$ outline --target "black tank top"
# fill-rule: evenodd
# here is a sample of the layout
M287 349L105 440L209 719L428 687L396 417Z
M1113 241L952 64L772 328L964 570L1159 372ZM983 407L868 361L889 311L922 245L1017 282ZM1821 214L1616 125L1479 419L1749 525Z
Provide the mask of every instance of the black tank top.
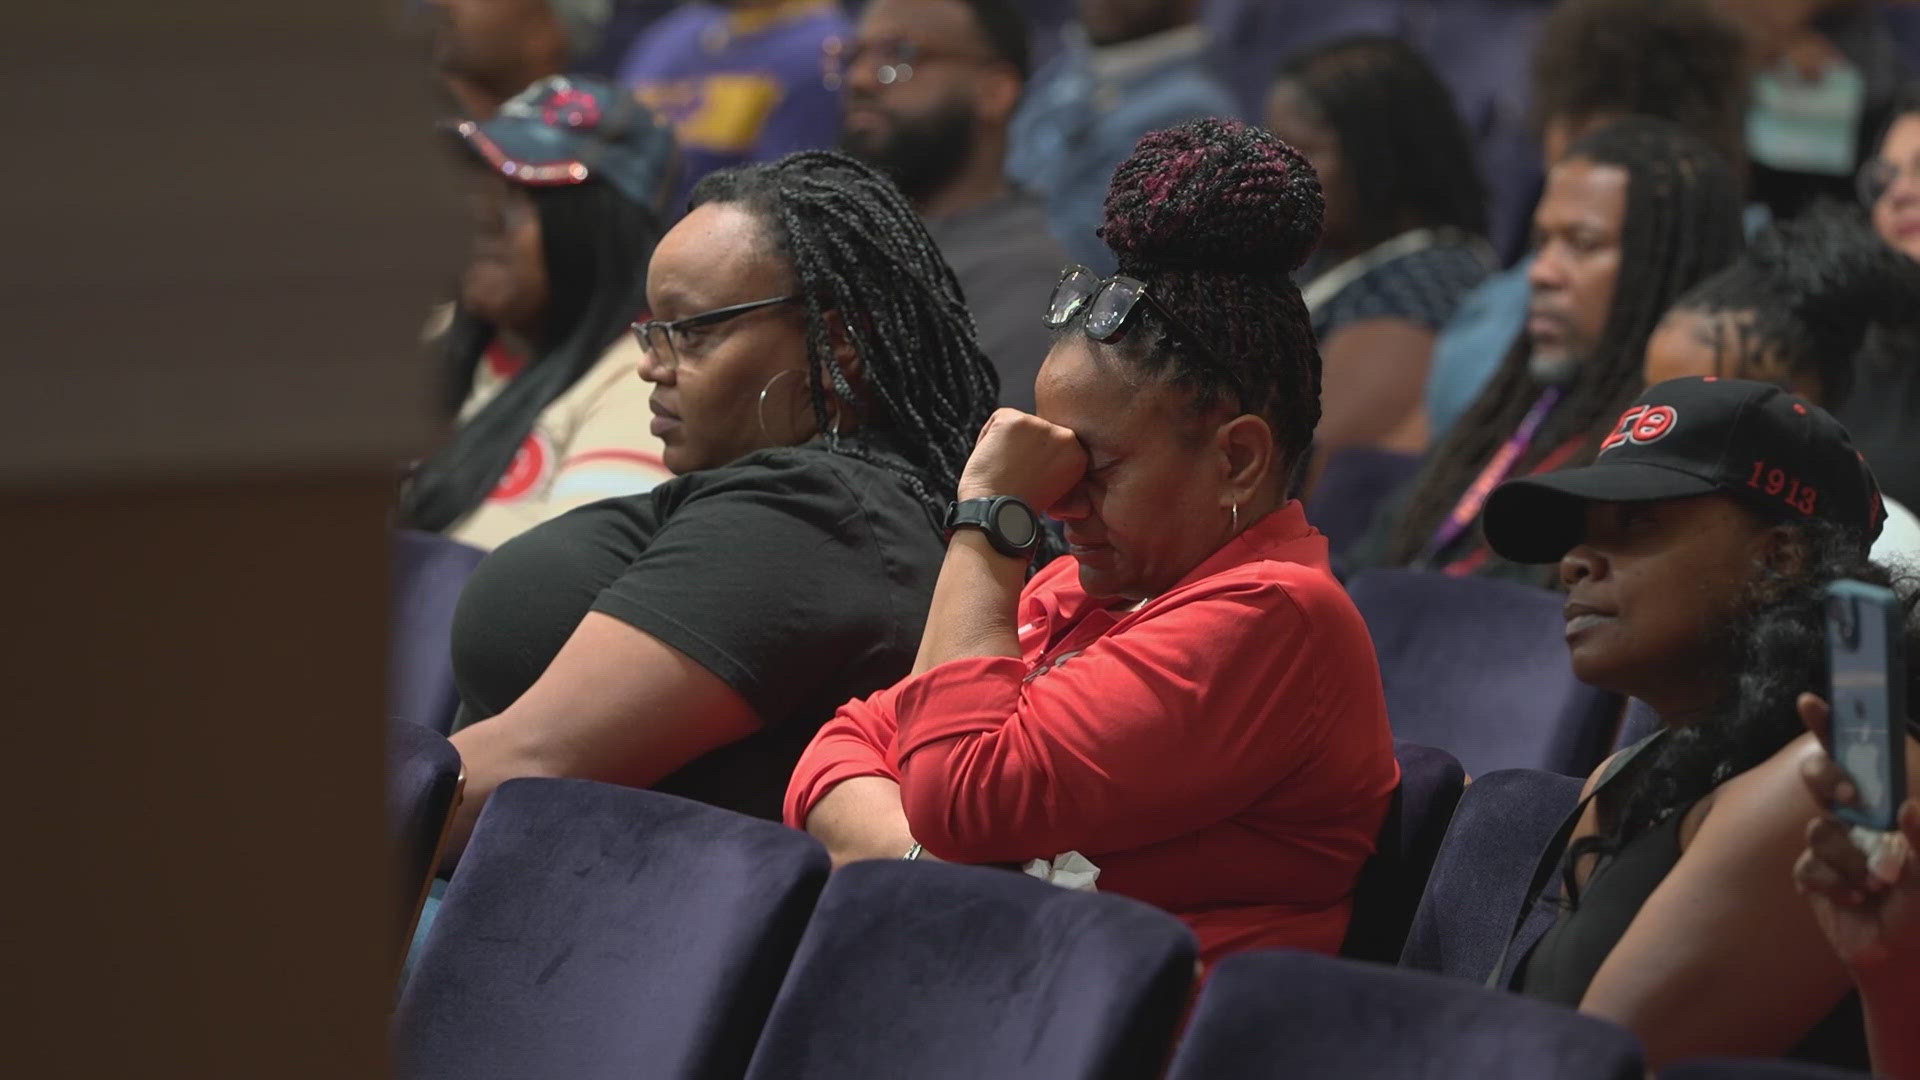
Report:
M1577 1008L1597 971L1651 895L1680 859L1679 829L1687 814L1682 810L1634 839L1613 856L1603 857L1579 893L1577 906L1563 908L1552 926L1527 957L1519 975L1518 989L1526 995ZM1797 1060L1862 1071L1869 1069L1863 1017L1857 994L1851 993L1786 1056Z

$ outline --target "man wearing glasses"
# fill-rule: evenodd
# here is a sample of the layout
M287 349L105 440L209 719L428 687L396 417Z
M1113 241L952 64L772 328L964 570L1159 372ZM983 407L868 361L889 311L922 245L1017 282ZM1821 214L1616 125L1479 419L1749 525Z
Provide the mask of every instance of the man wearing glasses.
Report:
M1006 179L1008 128L1028 73L1027 24L1013 0L871 0L841 58L844 150L887 173L914 204L957 277L974 316L982 347L1001 375L1001 404L1030 412L1034 406L1034 376L1049 347L1049 332L1033 314L1034 297L1045 295L1069 260L1049 233L1044 204Z

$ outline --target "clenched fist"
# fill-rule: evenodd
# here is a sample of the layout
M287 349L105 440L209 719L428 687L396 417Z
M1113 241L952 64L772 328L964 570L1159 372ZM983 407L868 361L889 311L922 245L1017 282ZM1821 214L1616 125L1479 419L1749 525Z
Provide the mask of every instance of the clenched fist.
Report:
M1087 454L1072 430L1017 410L1005 408L995 411L984 427L959 481L957 499L1015 495L1041 514L1064 495L1085 475L1088 465Z

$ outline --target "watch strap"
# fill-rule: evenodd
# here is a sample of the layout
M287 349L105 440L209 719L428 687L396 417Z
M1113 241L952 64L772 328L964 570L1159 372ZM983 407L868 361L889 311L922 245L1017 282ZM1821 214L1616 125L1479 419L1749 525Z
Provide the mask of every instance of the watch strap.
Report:
M949 505L944 524L949 537L957 528L968 527L980 529L997 552L1010 557L1028 558L1038 546L1041 536L1040 518L1024 501L1012 496L991 496L956 501ZM1015 542L999 526L1000 514L1008 504L1016 505L1026 517L1031 527L1026 542Z

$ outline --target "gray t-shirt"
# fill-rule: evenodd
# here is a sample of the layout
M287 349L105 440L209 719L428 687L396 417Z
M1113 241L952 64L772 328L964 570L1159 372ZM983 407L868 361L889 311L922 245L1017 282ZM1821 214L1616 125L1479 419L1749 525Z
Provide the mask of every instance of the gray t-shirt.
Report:
M1050 345L1050 333L1042 318L1052 289L1069 260L1049 232L1044 205L1033 196L1017 190L991 202L926 223L930 233L957 276L976 322L981 346L1001 376L1001 404L1030 412L1034 409L1034 379Z

